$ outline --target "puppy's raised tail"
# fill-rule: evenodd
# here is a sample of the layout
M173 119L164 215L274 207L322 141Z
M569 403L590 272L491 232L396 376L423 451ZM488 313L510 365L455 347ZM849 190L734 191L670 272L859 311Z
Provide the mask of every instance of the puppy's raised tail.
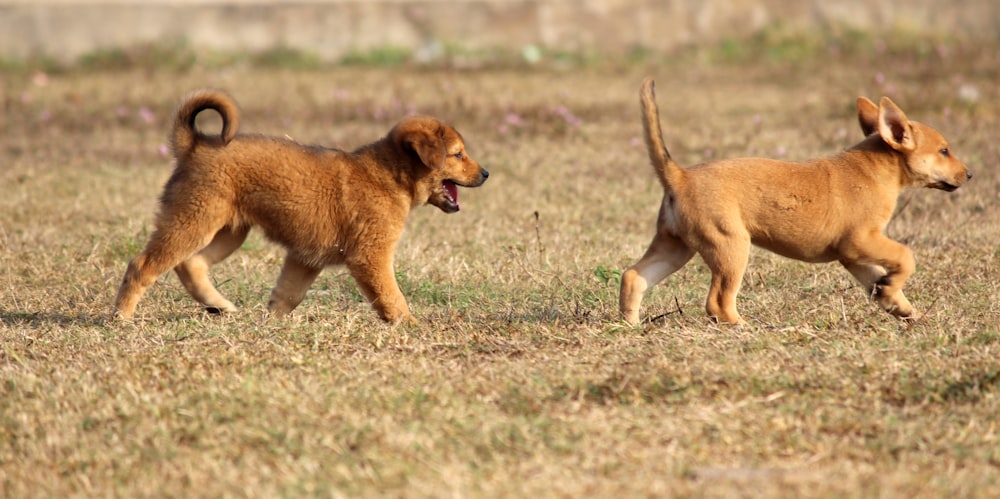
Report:
M190 153L199 142L213 142L219 146L226 145L235 137L239 122L239 110L233 98L226 93L218 90L196 90L187 95L177 112L171 138L171 144L175 155L179 158ZM222 121L222 128L219 136L210 136L199 131L195 125L195 120L198 114L207 109L212 109L220 114Z
M643 80L640 92L640 100L643 118L644 137L651 163L662 185L665 190L673 190L683 181L684 171L671 157L664 144L657 105L655 99L655 82L650 76Z

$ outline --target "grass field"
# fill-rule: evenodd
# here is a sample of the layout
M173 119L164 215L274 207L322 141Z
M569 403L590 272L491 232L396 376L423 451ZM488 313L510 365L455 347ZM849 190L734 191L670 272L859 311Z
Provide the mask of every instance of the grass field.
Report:
M907 45L877 44L849 50L774 44L761 57L739 45L631 60L426 67L357 65L306 69L254 64L88 67L48 72L13 67L0 74L0 491L3 497L502 496L986 497L1000 495L1000 300L998 131L1000 127L1000 47L910 41ZM483 188L462 191L462 212L448 216L429 206L414 212L395 260L400 283L421 325L395 328L379 322L342 269L327 269L290 320L263 321L266 300L283 254L257 234L213 273L221 290L243 310L222 317L205 314L169 274L141 300L134 324L108 321L109 307L128 260L140 250L150 231L157 196L172 167L163 146L174 105L187 90L201 85L227 88L243 105L242 129L348 148L379 138L400 117L413 111L441 116L462 130L472 155L493 173ZM976 176L956 193L926 190L905 193L888 234L912 246L919 266L905 290L926 318L907 326L879 310L837 265L806 265L755 250L738 306L750 325L740 328L713 325L702 312L709 274L698 259L649 293L641 315L654 321L630 328L617 318L618 275L639 257L650 239L661 193L639 139L638 85L646 74L656 77L667 143L682 165L725 156L759 155L803 159L836 151L861 140L854 109L855 97L890 95L912 118L938 127Z

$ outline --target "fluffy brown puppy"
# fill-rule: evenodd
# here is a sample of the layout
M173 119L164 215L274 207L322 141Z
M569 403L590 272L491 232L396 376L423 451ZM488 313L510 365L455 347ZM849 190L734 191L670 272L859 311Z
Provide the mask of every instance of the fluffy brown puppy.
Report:
M684 169L673 161L663 143L652 79L645 79L640 92L645 138L651 162L665 192L657 221L657 233L643 257L622 275L619 311L628 323L639 322L639 307L646 290L683 266L697 252L713 273L706 308L709 315L724 323L745 323L736 308L736 298L747 265L751 243L790 258L813 263L838 261L857 279L885 311L907 320L920 317L901 290L916 266L911 250L884 235L902 189L909 187L930 187L952 192L972 177L967 168L953 155L941 133L926 125L910 121L890 99L883 97L878 105L863 97L857 100L859 122L866 139L838 154L801 163L758 158L725 159Z
M287 256L267 306L274 316L286 315L298 305L321 270L330 265L345 265L370 303L382 319L394 322L411 317L408 305L397 284L393 269L393 255L411 209L429 203L450 214L460 210L457 186L478 187L487 179L489 172L468 156L462 136L453 128L430 117L409 117L402 120L382 139L351 152L317 146L305 146L286 139L236 133L239 120L237 104L224 92L202 89L189 94L177 112L171 139L176 166L162 193L156 228L142 253L130 261L114 304L117 317L130 319L142 294L161 275L173 267L189 294L212 311L231 312L237 308L217 291L208 277L209 268L239 248L253 226L260 226L269 239L287 248ZM223 123L221 136L208 136L195 129L195 117L206 108L219 112Z

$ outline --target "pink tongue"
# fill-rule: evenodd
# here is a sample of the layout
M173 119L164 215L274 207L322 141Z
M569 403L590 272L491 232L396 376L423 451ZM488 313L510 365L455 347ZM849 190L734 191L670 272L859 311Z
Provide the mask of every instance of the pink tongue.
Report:
M453 182L447 180L443 182L443 185L451 199L458 205L458 192L456 184Z

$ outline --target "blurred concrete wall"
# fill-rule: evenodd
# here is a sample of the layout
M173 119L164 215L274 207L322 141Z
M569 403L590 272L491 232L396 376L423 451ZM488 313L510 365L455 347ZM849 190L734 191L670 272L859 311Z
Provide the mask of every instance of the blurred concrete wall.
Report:
M1000 0L441 0L0 0L0 58L21 59L43 56L66 62L96 50L156 43L186 42L196 49L257 52L276 47L298 49L318 55L325 60L334 60L350 52L392 45L432 53L436 47L451 45L471 50L500 48L517 49L530 45L569 51L592 50L613 53L639 46L658 51L693 42L708 42L744 36L777 23L788 29L856 28L882 34L897 30L993 41L1000 35Z

